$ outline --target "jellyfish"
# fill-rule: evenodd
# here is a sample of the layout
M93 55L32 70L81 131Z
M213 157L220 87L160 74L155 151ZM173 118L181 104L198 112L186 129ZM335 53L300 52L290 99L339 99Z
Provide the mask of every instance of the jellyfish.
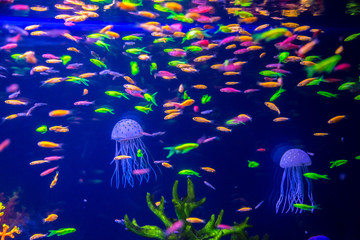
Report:
M307 183L307 193L308 199L313 207L315 203L313 199L312 188L311 180L303 176L304 173L308 172L307 166L310 166L312 163L310 158L307 153L300 149L290 149L285 152L282 156L280 160L280 167L285 169L284 170L281 183L280 192L280 196L276 204L276 212L277 214L280 210L283 214L285 210L287 214L290 210L290 212L301 213L303 210L294 207L293 204L298 203L304 203L305 193L305 187L304 178Z
M131 158L119 160L114 160L109 164L115 163L115 169L111 179L111 186L115 179L115 185L118 189L120 185L120 164L122 169L122 183L125 187L127 183L134 188L134 178L138 178L139 184L141 184L143 180L149 181L150 177L150 172L153 171L156 179L156 174L149 162L149 157L144 144L141 138L143 135L143 130L139 123L131 119L123 119L117 122L112 131L111 138L116 141L116 146L115 157L121 155L126 155L131 157Z

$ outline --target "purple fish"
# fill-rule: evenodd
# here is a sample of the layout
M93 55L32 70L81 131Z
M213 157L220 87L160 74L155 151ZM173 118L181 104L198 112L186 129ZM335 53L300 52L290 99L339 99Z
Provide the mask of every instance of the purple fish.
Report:
M179 220L175 222L167 229L166 228L165 235L167 236L171 235L171 234L176 232L182 229L184 225L184 221L183 220Z
M209 187L213 189L213 190L217 190L216 189L213 185L206 181L204 181L204 184Z

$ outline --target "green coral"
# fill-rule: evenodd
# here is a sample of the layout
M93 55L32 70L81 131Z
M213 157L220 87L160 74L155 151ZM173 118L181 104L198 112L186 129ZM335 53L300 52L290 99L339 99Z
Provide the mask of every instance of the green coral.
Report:
M148 225L140 227L134 218L131 222L126 214L124 218L125 226L131 231L141 236L149 238L153 238L161 240L177 240L181 239L194 240L217 240L227 235L231 235L231 240L258 240L259 236L249 237L245 229L251 227L248 223L248 218L243 222L239 224L235 222L231 229L220 229L216 227L221 224L224 211L221 210L215 221L215 214L212 214L209 220L202 229L196 230L193 225L185 220L190 217L193 210L205 203L206 198L196 201L195 197L194 186L189 177L187 180L187 196L182 199L181 200L178 194L178 181L175 181L172 193L173 197L172 202L174 206L176 215L179 220L183 220L184 224L183 229L180 233L173 233L166 237L162 228L156 226ZM166 216L164 212L165 199L162 195L160 203L157 207L153 202L149 193L148 192L146 198L149 209L162 221L166 228L168 228L174 224L178 220L171 219ZM263 240L269 239L268 238L267 234L263 238Z

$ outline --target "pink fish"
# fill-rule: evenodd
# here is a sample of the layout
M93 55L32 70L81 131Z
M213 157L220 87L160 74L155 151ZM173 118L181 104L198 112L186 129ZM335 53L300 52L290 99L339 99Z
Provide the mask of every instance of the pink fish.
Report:
M233 52L235 54L243 54L248 52L251 51L246 48L243 49L239 49Z
M345 69L345 71L350 69L351 68L351 64L347 63L343 63L338 65L334 68L334 71L342 71L340 70L344 71Z
M220 229L232 229L233 227L228 225L222 224L217 225L217 228Z
M203 143L207 143L217 139L220 139L216 136L212 137L211 137L204 139Z
M167 71L159 71L158 73L154 74L155 79L157 77L175 77L175 74Z
M45 176L53 172L57 169L58 169L59 166L57 166L46 170L39 175L41 176Z
M13 84L9 85L7 88L6 86L6 91L7 93L11 93L15 92L19 89L19 85L17 84Z
M144 98L144 97L141 92L133 91L129 89L125 89L125 92L131 95L132 96L140 98Z
M207 40L201 40L191 43L191 45L203 47L207 47L209 45L209 41Z
M176 232L182 229L184 225L184 221L183 220L179 220L175 222L167 229L166 228L165 235L166 236L172 235L171 234Z
M2 50L8 50L16 48L18 45L15 43L10 43L5 45L1 47L0 48Z
M245 93L250 93L260 91L260 89L248 89L243 92Z
M52 54L43 54L42 56L43 58L52 59L60 59L60 57L58 57Z
M205 16L201 15L200 17L195 20L201 23L212 23L213 22L212 18Z
M227 37L220 41L219 45L224 45L236 40L236 36L229 36L231 37Z
M183 51L179 51L176 50L168 52L169 55L175 57L184 57L188 54L187 53Z
M21 4L18 4L10 6L11 11L12 10L19 11L29 11L30 9L31 8L27 5Z
M221 92L230 93L241 93L241 91L230 87L226 87L228 88L221 88L220 90Z
M9 138L7 139L6 139L0 143L0 152L1 152L10 145L11 141Z
M146 174L150 172L150 169L149 168L145 168L143 169L134 169L132 172L133 175L141 175Z
M193 110L196 114L199 110L199 107L195 105L193 108Z
M75 104L73 105L80 106L86 106L94 104L95 101L89 102L91 101L78 101L73 103Z
M62 156L47 156L49 157L45 157L44 160L49 161L55 161L65 158Z
M252 41L244 41L246 42L242 42L240 45L240 46L247 47L256 45L257 44Z
M21 34L17 34L16 36L7 38L6 41L9 42L15 43L19 41L21 38Z
M214 7L211 6L201 5L199 6L198 6L194 8L192 8L188 10L189 12L202 14L203 13L214 13Z

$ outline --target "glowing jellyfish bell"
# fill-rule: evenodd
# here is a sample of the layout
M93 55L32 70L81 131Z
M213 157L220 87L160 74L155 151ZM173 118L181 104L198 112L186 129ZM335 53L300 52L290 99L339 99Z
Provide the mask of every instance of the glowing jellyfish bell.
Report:
M312 163L310 158L307 153L300 149L290 149L285 152L282 156L280 160L280 167L285 169L284 170L281 183L280 192L280 197L276 205L276 210L277 214L279 211L288 213L289 212L302 212L302 210L293 206L293 204L304 203L305 193L304 195L305 187L304 178L307 183L307 195L310 202L313 207L315 204L312 193L312 187L310 179L303 176L303 174L308 172L307 166L310 166Z
M115 156L124 155L129 156L132 158L117 160L114 159L111 163L115 162L115 169L113 175L111 179L111 185L115 177L116 188L119 188L120 182L120 165L122 169L122 182L125 188L127 183L133 187L134 185L134 175L139 180L139 184L141 184L144 178L148 183L150 176L150 170L153 170L149 162L149 158L146 149L145 145L141 139L143 131L142 127L135 121L131 119L123 119L117 122L112 131L111 138L116 141L116 147ZM156 178L155 171L154 173Z

